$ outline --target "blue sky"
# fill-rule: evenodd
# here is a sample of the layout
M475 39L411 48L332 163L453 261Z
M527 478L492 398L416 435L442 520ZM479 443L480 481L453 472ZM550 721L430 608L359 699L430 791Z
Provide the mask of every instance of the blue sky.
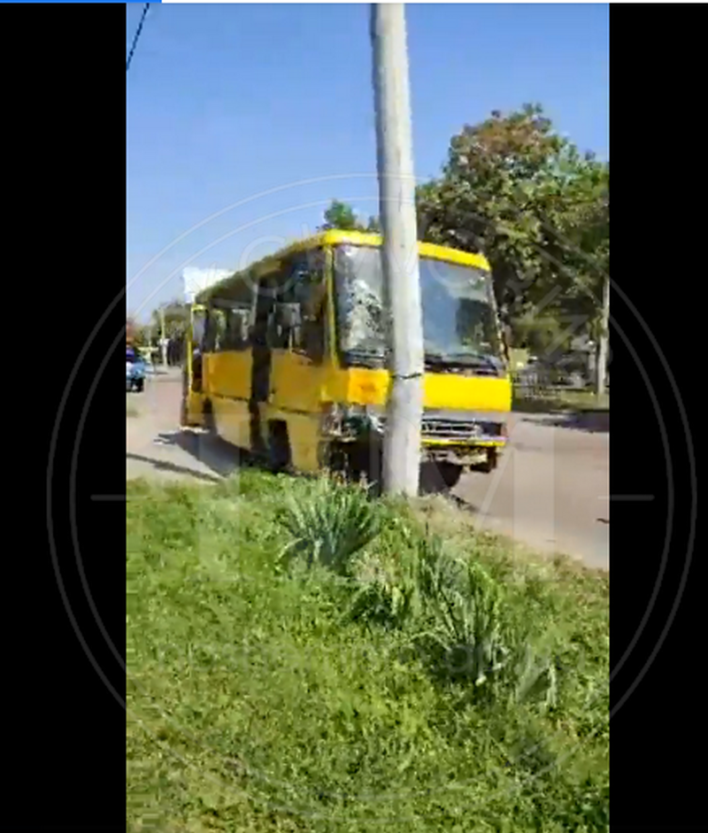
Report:
M127 251L128 309L143 318L160 302L180 295L182 268L235 269L315 229L328 202L335 197L347 200L364 216L377 213L376 164L368 5L177 5L151 5L127 80ZM541 102L559 130L584 149L609 159L609 6L588 4L508 5L407 5L416 174L422 181L438 173L445 158L450 137L464 125L484 119L493 109L510 110L526 102ZM141 11L140 4L127 5L126 43L131 42Z

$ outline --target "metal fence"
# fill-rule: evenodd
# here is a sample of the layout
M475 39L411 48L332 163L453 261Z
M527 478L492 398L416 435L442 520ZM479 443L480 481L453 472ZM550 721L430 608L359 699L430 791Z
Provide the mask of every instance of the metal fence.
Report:
M531 355L529 350L516 348L509 351L509 363L516 398L553 400L567 398L585 398L592 397L594 393L595 362L587 350L583 351L575 350L565 354L539 359Z
M576 374L571 374L545 369L536 371L528 369L511 374L514 400L517 402L542 403L571 406L576 405L584 407L609 407L609 388L606 396L600 401L596 398L594 383L586 377Z

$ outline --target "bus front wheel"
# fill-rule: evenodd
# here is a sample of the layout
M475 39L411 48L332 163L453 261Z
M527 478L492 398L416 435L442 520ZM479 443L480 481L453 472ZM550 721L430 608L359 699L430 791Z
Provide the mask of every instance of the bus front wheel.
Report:
M422 463L420 473L420 493L424 495L429 494L444 493L454 488L458 483L462 474L463 467L455 463L445 461L439 462L427 461Z
M497 468L498 460L498 452L496 448L490 448L487 453L486 459L482 463L476 464L471 467L471 471L475 471L483 473L490 473Z

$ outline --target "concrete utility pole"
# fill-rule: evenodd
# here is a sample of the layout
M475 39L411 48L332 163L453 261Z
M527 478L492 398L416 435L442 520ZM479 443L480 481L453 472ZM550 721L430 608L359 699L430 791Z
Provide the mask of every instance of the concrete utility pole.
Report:
M609 350L609 324L610 302L610 279L607 275L604 280L599 343L598 356L596 366L596 393L598 397L603 396L606 391L606 385L607 369Z
M383 266L386 308L390 316L389 366L391 377L383 455L383 485L386 492L414 496L418 493L421 456L421 425L423 402L424 351L418 256L408 66L404 4L371 4L371 33L373 52L380 213L383 233Z

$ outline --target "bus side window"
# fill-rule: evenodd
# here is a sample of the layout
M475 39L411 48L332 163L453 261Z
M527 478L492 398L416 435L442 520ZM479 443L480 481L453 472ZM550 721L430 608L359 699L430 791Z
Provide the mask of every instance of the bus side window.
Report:
M220 352L228 349L226 338L226 318L225 311L221 309L213 309L212 316L214 321L213 330L214 347L213 348L215 352Z
M299 343L293 345L294 350L305 355L316 363L322 362L325 355L326 327L326 308L325 299L326 291L324 279L324 255L322 250L315 250L297 256L292 262L291 273L292 300L300 304L302 323Z
M205 325L206 323L204 316L194 317L192 327L192 344L198 346L200 350L204 348L206 329Z
M302 347L306 355L316 363L320 363L324 360L326 344L326 307L323 290L320 297L314 297L312 304L303 304Z
M217 337L217 324L215 315L215 311L213 308L209 308L206 315L204 336L201 347L203 353L215 353Z
M251 339L251 308L243 306L239 306L227 310L226 315L224 349L238 351L247 349L250 345Z

